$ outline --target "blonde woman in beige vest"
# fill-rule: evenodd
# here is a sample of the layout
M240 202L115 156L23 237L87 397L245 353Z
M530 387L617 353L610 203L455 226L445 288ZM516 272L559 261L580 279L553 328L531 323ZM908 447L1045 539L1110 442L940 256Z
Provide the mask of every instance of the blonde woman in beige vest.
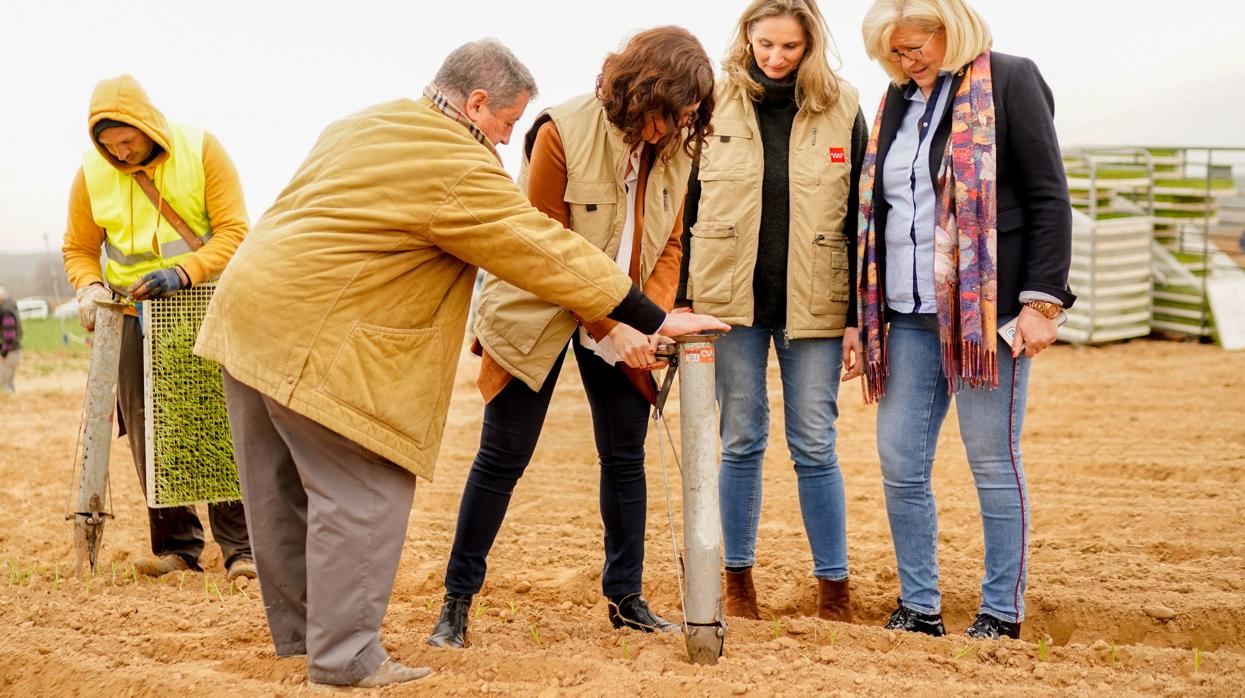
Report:
M497 278L489 277L483 286L475 328L475 350L483 359L478 383L486 403L480 446L469 474L460 505L456 533L445 579L446 594L440 617L428 641L433 646L464 647L467 643L467 611L484 581L487 556L503 520L512 492L535 450L552 393L570 341L590 406L601 468L600 509L605 531L602 583L611 625L649 631L677 631L678 626L653 613L641 596L646 510L644 448L650 403L654 396L655 342L629 327L609 320L590 322ZM704 142L714 103L712 66L698 40L681 27L663 27L636 34L621 51L606 57L595 93L579 96L542 113L526 136L520 185L536 208L579 234L615 260L652 301L667 310L672 307L679 278L683 206L693 154Z
M697 312L711 313L734 328L717 343L716 378L723 454L719 484L726 570L726 614L756 619L760 616L752 575L761 502L761 467L768 443L769 421L766 375L771 344L776 351L782 376L786 438L798 480L799 499L818 588L818 615L825 619L851 621L845 527L845 493L835 449L839 367L857 346L851 278L856 225L856 183L868 133L853 88L832 71L826 56L832 38L814 0L755 0L743 12L717 88L712 135L690 182L685 214L685 294Z

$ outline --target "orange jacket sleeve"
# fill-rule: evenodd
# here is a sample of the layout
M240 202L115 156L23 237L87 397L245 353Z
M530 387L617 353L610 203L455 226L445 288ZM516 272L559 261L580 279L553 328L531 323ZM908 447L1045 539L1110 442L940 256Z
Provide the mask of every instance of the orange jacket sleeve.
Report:
M659 257L654 264L653 270L642 289L645 295L665 311L670 312L673 306L678 285L682 253L683 209L681 205L669 238Z
M224 148L216 138L209 133L204 135L203 156L205 180L205 201L212 232L211 240L180 265L188 274L193 285L198 285L219 275L249 230L248 219L241 182L235 167Z
M528 199L535 208L566 227L570 228L570 208L564 199L568 176L564 147L560 134L552 121L548 121L539 128L529 160L527 187Z
M100 259L105 237L105 230L95 223L84 173L80 166L72 185L69 199L68 216L62 251L66 274L75 290L94 283L104 284Z

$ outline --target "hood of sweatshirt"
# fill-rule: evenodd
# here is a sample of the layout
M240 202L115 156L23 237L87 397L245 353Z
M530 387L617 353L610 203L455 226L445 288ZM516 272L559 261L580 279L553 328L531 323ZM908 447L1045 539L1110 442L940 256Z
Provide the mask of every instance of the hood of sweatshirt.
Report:
M172 140L169 126L164 116L153 104L136 79L127 74L101 81L96 87L91 98L88 125L88 135L103 158L121 172L129 174L145 169L152 170L168 158ZM157 148L153 157L141 165L130 164L115 157L96 140L94 133L95 124L105 119L119 121L137 128L151 138Z

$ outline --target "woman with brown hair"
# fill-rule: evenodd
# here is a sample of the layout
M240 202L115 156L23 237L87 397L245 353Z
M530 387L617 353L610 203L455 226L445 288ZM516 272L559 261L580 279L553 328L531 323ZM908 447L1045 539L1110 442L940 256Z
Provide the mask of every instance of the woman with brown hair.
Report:
M437 647L465 647L469 605L484 582L487 556L502 523L513 489L531 459L570 340L592 414L600 466L600 509L605 531L602 585L612 626L675 632L679 627L654 614L641 596L647 495L644 465L644 444L655 387L650 371L657 366L654 339L613 321L588 322L492 276L487 278L481 294L473 350L483 358L478 383L486 403L480 445L465 486L445 581L446 593L441 613L428 642ZM672 307L679 276L683 205L693 154L703 145L714 106L712 65L698 40L681 27L662 27L639 33L619 52L607 56L594 93L583 95L542 112L525 138L523 167L519 182L535 207L584 237L616 260L650 299L667 310Z
M726 571L726 615L757 619L760 613L752 576L761 506L761 472L770 433L766 380L771 345L776 353L782 381L786 439L796 475L801 514L812 555L812 573L817 581L817 616L828 620L851 621L844 484L836 452L837 397L842 357L857 348L850 265L856 230L855 187L868 133L853 88L831 69L827 57L831 36L814 0L755 0L741 14L718 89L712 139L699 160L688 194L684 226L691 235L685 245L686 293L697 312L711 313L734 328L717 343L716 372L722 451L719 487Z

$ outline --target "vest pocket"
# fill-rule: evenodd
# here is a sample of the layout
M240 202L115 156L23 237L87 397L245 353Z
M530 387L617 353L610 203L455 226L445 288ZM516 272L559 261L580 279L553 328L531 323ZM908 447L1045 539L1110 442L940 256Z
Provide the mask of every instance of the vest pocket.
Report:
M846 314L846 304L849 299L849 274L847 238L838 232L821 232L816 234L814 241L812 297L809 310L816 315Z
M570 227L591 243L603 250L607 247L614 229L618 199L617 185L613 182L568 180L564 194L564 199L570 211Z
M733 179L743 179L751 168L753 155L752 132L746 122L729 119L713 119L714 135L709 138L701 154L699 165L702 180Z
M734 223L703 221L693 225L691 232L691 257L689 267L693 301L716 303L729 303L732 298L734 270L737 256L737 233Z
M354 326L341 346L319 390L343 405L409 438L421 447L426 443L428 434L442 405L446 383L446 366L440 328L396 329L359 323Z

